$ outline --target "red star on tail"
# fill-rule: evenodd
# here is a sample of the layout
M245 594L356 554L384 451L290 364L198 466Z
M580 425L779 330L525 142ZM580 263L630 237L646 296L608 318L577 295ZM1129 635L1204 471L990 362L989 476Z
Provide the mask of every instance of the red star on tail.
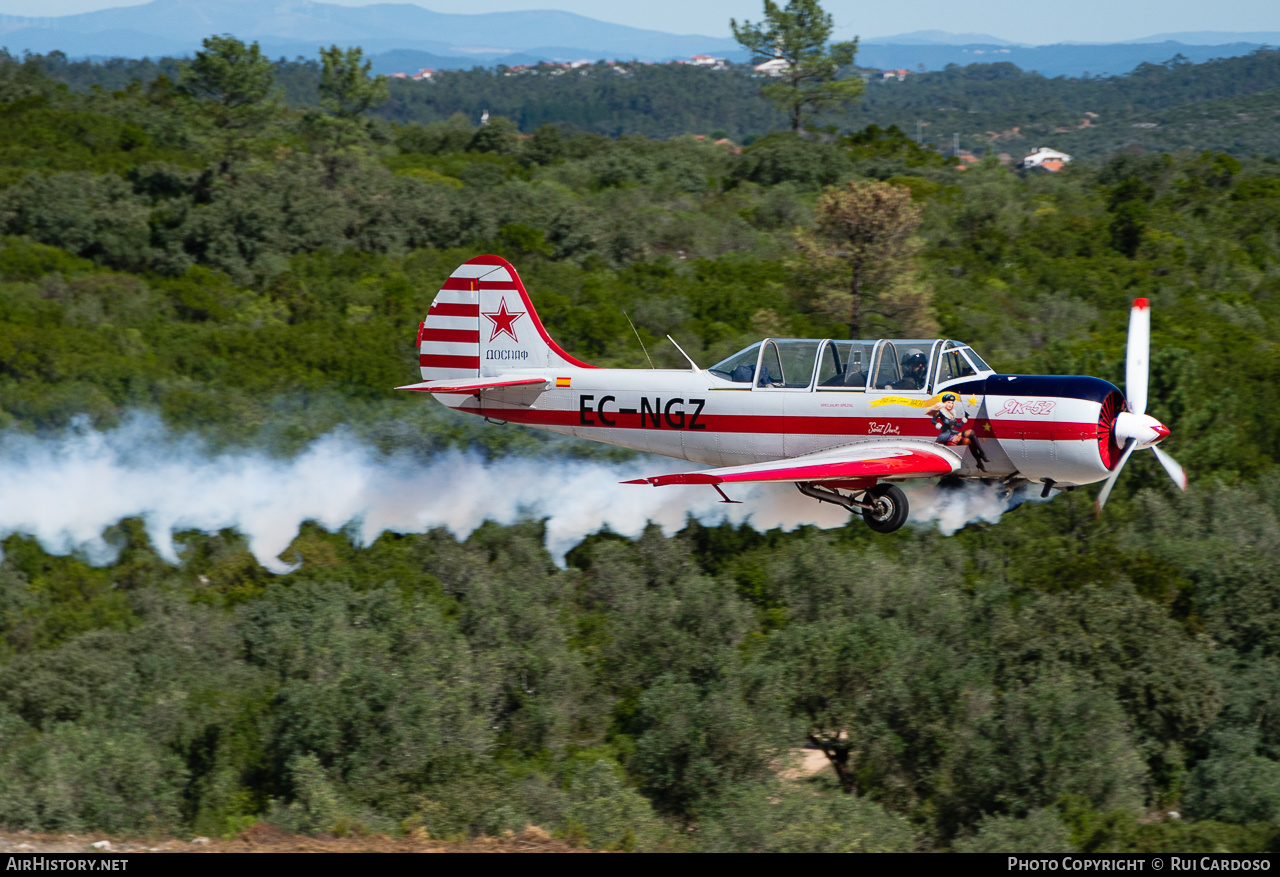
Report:
M514 330L514 324L517 319L525 315L525 312L510 312L506 309L505 297L501 300L499 311L495 313L486 313L482 315L492 322L492 331L489 339L490 343L500 334L505 334L518 343L518 339Z

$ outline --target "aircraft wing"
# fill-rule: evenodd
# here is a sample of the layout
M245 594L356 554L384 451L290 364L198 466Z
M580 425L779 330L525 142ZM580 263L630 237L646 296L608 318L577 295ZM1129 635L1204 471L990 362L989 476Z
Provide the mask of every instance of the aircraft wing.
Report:
M776 461L636 479L622 483L661 486L676 484L710 484L756 482L815 482L889 478L925 477L947 475L961 468L962 462L957 453L944 446L930 443L905 441L865 443Z
M499 377L490 378L477 378L430 381L398 387L394 389L443 394L474 394L486 390L523 386L543 385L544 390L552 381L539 377Z

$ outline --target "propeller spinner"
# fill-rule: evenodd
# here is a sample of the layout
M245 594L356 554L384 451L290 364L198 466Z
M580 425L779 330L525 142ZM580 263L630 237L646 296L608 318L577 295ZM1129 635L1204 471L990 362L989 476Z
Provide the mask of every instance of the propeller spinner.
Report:
M1185 491L1187 487L1187 476L1182 467L1169 455L1156 445L1170 434L1170 430L1157 420L1146 414L1149 382L1150 318L1150 305L1146 298L1135 299L1131 310L1126 353L1126 378L1127 410L1116 417L1113 429L1117 443L1123 447L1123 453L1107 479L1096 501L1096 512L1101 512L1120 473L1134 450L1150 449L1179 488Z

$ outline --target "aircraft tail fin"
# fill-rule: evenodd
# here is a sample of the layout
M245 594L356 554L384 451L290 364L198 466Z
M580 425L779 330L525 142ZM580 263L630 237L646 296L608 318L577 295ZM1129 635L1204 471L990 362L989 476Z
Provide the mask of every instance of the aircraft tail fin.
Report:
M431 305L427 318L420 326L418 339L421 373L424 381L450 380L499 375L522 369L541 369L562 367L593 368L566 353L546 332L515 268L500 256L484 255L472 259L457 268L449 277Z

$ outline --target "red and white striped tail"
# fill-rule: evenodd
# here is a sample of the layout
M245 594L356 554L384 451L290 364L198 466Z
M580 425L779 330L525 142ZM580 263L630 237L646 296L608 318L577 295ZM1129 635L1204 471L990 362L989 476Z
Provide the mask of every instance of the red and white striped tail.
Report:
M514 267L499 256L485 255L470 259L452 273L432 303L427 317L419 329L419 348L422 379L426 381L492 376L522 369L543 369L561 367L592 368L563 351L547 334Z

